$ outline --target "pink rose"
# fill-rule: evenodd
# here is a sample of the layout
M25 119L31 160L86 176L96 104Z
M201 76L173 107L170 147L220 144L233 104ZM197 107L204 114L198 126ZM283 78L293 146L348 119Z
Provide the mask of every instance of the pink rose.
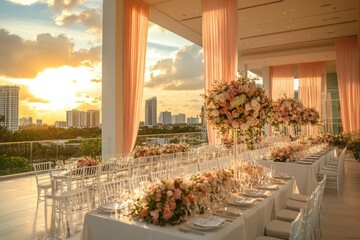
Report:
M141 218L144 218L148 213L148 209L145 208L141 210L140 214Z
M165 208L163 212L163 215L164 219L170 219L171 218L173 214L170 209L171 208Z
M173 210L176 208L176 203L173 201L172 200L169 204L169 208Z
M173 194L174 199L179 199L180 198L182 193L180 189L178 188L177 187L174 191L174 196Z

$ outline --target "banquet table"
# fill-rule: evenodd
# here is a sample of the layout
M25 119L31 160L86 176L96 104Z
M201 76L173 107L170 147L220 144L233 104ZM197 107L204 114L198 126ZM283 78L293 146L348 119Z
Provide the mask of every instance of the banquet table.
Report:
M280 187L278 190L272 191L271 195L265 198L259 198L254 206L247 208L236 206L229 207L241 212L241 216L237 217L233 222L226 222L223 227L215 230L207 231L203 231L205 235L196 235L192 233L184 233L179 231L177 226L158 226L138 221L125 216L119 216L114 214L104 213L94 210L86 214L81 239L86 240L100 240L104 239L111 240L126 240L130 239L143 240L184 240L189 239L200 240L204 239L209 240L242 240L253 239L264 234L265 226L270 220L274 219L277 211L285 207L288 197L293 191L296 186L294 179L292 178L283 185L279 185ZM181 226L187 227L185 222Z
M296 179L296 183L300 194L309 195L315 190L318 184L317 175L320 169L325 165L327 160L335 154L336 148L328 148L325 153L322 154L316 161L307 163L303 161L298 162L300 163L294 162L285 163L283 162L275 162L268 160L259 160L256 162L266 167L274 167L276 173L287 173L292 176Z

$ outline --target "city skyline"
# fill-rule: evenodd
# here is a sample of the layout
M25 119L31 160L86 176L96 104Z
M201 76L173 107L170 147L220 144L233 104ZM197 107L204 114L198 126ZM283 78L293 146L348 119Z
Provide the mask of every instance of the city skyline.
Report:
M20 86L19 99L19 118L30 116L34 119L43 119L44 124L52 124L57 121L64 121L67 117L62 113L69 109L101 109L101 100L102 64L101 60L102 42L102 0L82 1L5 0L0 2L0 46L2 53L0 60L0 85L15 85ZM203 62L202 48L150 22L149 24L144 87L142 109L145 107L145 100L154 95L158 96L158 111L185 112L189 115L196 115L204 99L199 95L203 94ZM145 118L143 110L139 119L143 122Z

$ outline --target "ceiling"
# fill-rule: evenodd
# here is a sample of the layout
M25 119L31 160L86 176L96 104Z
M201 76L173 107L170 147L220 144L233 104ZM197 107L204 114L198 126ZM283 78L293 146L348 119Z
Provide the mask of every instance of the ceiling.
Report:
M238 35L239 65L247 65L249 69L267 66L295 63L319 61L335 61L334 42L336 37L357 35L359 31L358 20L358 0L238 0ZM150 6L149 20L201 46L201 0L142 0Z

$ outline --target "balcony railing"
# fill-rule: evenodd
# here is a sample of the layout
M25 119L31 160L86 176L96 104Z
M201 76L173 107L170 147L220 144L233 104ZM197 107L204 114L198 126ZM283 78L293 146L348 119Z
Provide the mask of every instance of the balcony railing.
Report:
M31 171L31 164L37 162L50 161L55 162L65 160L73 157L86 156L96 157L101 155L102 138L78 138L76 139L50 140L36 141L12 142L0 143L0 175L5 175L24 172ZM149 135L138 135L135 145L154 144L179 143L187 143L192 147L206 143L206 133L200 132L192 132L188 133L159 134Z

